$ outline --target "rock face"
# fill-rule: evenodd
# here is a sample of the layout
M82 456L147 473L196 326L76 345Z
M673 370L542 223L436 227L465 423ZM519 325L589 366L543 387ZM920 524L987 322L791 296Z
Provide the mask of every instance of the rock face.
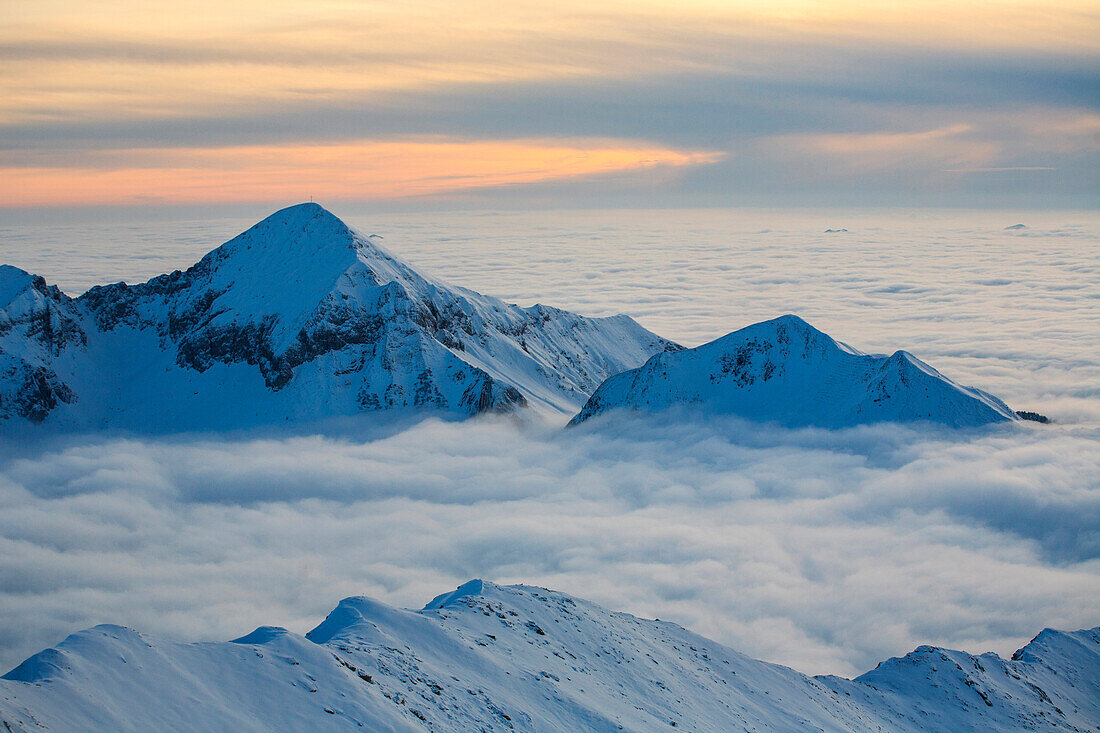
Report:
M834 340L796 316L788 315L745 328L693 349L656 355L641 367L613 376L600 386L573 420L575 424L611 410L623 408L650 413L676 407L694 413L735 415L749 420L793 426L846 427L865 423L929 421L959 428L1020 419L1002 401L978 389L960 386L904 350L888 356L865 354Z
M72 635L56 647L33 656L0 679L0 721L9 731L164 730L577 731L740 730L895 731L1031 730L1082 731L1100 726L1100 629L1067 633L1045 630L1009 660L926 646L856 678L810 677L784 667L754 660L670 623L640 619L556 592L528 586L499 586L476 579L438 597L420 611L399 610L364 597L347 598L306 637L267 625L231 642L186 644L148 637L121 626L101 626Z
M41 277L33 276L16 268L0 265L0 419L23 419L40 424L58 405L74 403L76 395L55 370L55 363L70 350L80 350L88 344L78 307L57 288L48 286Z
M215 429L278 423L389 409L432 410L469 415L530 405L567 414L573 412L606 376L637 365L656 352L680 347L647 331L625 316L590 318L539 305L523 309L419 274L315 203L281 210L206 256L194 266L136 285L118 284L96 287L73 300L36 277L12 267L0 268L0 421L27 420L76 429L115 427L136 430Z

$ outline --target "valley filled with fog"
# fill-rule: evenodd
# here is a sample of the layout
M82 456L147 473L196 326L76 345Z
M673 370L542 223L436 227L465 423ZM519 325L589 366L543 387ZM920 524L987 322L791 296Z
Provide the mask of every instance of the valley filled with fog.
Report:
M864 352L910 351L954 380L993 392L1016 409L1039 411L1053 420L962 432L890 424L835 431L762 427L729 418L694 424L667 419L599 421L566 431L554 420L485 418L469 422L363 417L301 431L140 437L93 435L4 443L0 458L0 613L30 625L0 629L0 667L6 668L77 629L108 621L182 639L231 639L264 622L305 632L344 595L365 594L395 605L418 607L441 590L474 577L547 586L624 611L673 621L745 653L812 673L854 674L923 643L1009 654L1045 626L1067 629L1094 626L1100 601L1100 287L1100 219L1092 212L902 211L818 212L721 211L359 214L333 209L364 233L380 235L389 251L452 283L525 305L541 302L589 315L628 314L661 335L691 347L760 320L791 312ZM0 228L0 260L44 276L73 296L97 283L139 280L189 264L251 223L248 219Z

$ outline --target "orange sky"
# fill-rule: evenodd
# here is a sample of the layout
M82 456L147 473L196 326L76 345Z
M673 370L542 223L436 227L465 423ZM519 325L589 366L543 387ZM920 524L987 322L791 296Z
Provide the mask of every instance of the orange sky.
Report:
M748 45L813 38L839 44L859 41L924 48L1029 52L1080 50L1095 53L1100 46L1097 2L1077 0L1020 0L877 2L782 0L701 0L582 3L574 2L479 2L475 0L381 2L270 0L165 0L155 3L136 0L0 0L0 44L6 51L0 71L0 122L71 117L110 119L194 113L197 105L241 107L263 101L317 98L488 81L638 75L676 68L701 68L730 56L747 68L775 62Z
M221 202L322 199L394 199L494 186L538 183L584 176L633 173L707 163L721 157L719 153L677 151L632 145L627 141L595 141L585 147L542 141L480 142L364 142L350 144L99 151L97 167L29 167L0 169L0 199L8 206L134 204L158 202L196 203L215 199Z
M915 53L915 58L978 59L977 66L1042 57L1095 60L1100 49L1100 10L1094 0L1016 0L884 2L783 0L609 0L603 3L459 0L408 0L404 2L254 0L0 0L0 207L251 199L307 194L346 199L399 198L619 173L670 173L738 158L738 146L685 143L700 122L685 108L675 135L655 124L652 135L616 129L614 121L585 127L583 110L576 129L536 130L545 110L535 106L511 128L505 115L489 135L449 121L445 100L435 128L412 135L370 130L377 111L401 110L416 123L421 100L498 88L502 104L518 93L580 82L608 90L600 102L645 86L649 78L768 80L776 86L761 97L777 99L818 71L835 87L873 72L875 54ZM979 106L961 112L940 106L937 119L913 120L910 129L800 131L758 140L752 149L765 152L786 139L804 154L856 157L869 151L883 160L883 148L955 149L943 157L995 168L1006 145L983 141L973 151L950 130L971 129L973 139L983 135ZM250 139L248 130L312 108L319 124L338 112L349 118L337 132L302 123L270 140ZM232 140L202 141L194 130L203 120L237 130ZM637 118L663 123L671 112L638 107ZM142 125L162 125L156 140L129 138ZM721 141L723 130L711 125L702 130ZM735 110L722 123L740 120ZM849 170L869 169L857 161Z

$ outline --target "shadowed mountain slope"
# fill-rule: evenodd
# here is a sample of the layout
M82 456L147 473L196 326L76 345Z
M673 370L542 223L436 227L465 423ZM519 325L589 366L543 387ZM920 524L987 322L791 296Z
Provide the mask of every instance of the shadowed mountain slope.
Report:
M134 286L123 283L96 287L75 299L16 267L0 267L0 420L46 422L64 429L121 428L135 430L219 429L319 419L376 410L426 410L465 415L530 406L557 413L571 414L605 378L676 345L645 330L628 317L588 318L540 305L522 308L423 276L316 204L304 204L281 210L210 253L193 266Z
M694 414L727 414L758 422L774 422L787 426L847 427L865 423L929 421L955 427L969 427L1019 419L1001 400L976 388L962 387L904 350L889 356L864 354L824 334L796 316L788 315L744 328L696 348L655 355L641 367L612 376L599 387L572 422L576 424L617 408L651 413L675 407Z
M412 731L814 730L831 731L1091 730L1100 723L1100 629L1067 633L1046 630L1009 660L930 647L888 661L856 679L807 676L785 667L757 661L666 622L645 620L538 587L497 585L476 579L436 598L420 611L399 610L364 597L347 598L305 638L277 627L262 627L230 643L176 643L149 637L119 626L100 626L72 635L56 647L33 656L0 680L0 719L11 731L158 730L257 731L333 730Z

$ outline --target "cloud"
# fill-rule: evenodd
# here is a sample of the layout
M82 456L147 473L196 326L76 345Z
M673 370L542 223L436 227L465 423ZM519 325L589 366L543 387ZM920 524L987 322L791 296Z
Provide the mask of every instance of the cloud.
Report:
M358 141L327 145L239 146L235 147L109 150L84 156L84 166L20 167L0 168L0 205L8 207L134 203L152 198L184 203L215 201L226 203L318 196L330 200L351 199L365 200L437 195L479 188L523 185L557 180L677 168L714 162L722 157L718 152L673 150L629 141L601 140L539 141L460 141L434 139L423 141Z
M835 175L835 168L840 167L848 173L864 174L902 169L908 174L915 168L942 172L944 165L977 168L997 159L1002 151L994 142L973 139L973 125L961 123L934 129L910 132L803 134L777 136L763 142L765 147L781 155L794 156L802 160L815 171L822 167Z
M969 118L996 119L1030 110L1034 117L1030 137L1066 136L1065 120L1090 114L1097 105L1097 75L1089 60L1051 56L1021 58L952 50L935 52L892 45L841 46L816 39L745 40L694 27L676 37L685 50L673 59L662 52L668 42L646 37L629 52L604 41L600 44L614 59L630 59L632 73L577 73L560 77L461 79L411 87L373 87L375 74L359 70L350 75L351 85L322 84L315 75L302 80L266 74L225 85L232 96L217 103L194 103L194 83L181 90L150 89L169 95L177 110L162 102L148 104L155 113L134 110L135 100L114 89L106 114L77 114L61 96L57 104L42 100L29 120L5 119L0 127L4 147L17 150L41 145L49 149L118 147L119 140L145 147L229 145L262 142L332 141L408 133L475 137L518 136L638 137L678 145L709 145L778 132L869 132L888 123L900 130L915 119L928 128L947 126ZM644 75L632 57L643 52L657 58ZM255 53L269 60L279 51L262 45ZM280 93L260 91L277 81L287 88ZM221 87L202 84L208 94Z
M1030 171L1054 171L1058 168L1041 166L1008 166L1006 167L965 168L953 169L942 169L942 172L955 173L994 173L1007 172Z
M651 141L659 150L717 150L726 156L720 165L662 182L661 193L707 206L757 195L763 203L800 196L824 204L833 196L864 202L889 194L970 203L1033 201L1040 194L1060 202L1090 200L1097 161L1080 155L1095 139L1057 124L1059 119L1096 113L1096 14L1080 3L984 3L979 7L934 1L902 6L793 2L677 5L675 13L660 3L560 4L511 3L488 12L466 3L314 4L303 14L300 5L223 3L195 11L152 14L131 2L85 10L39 2L11 9L0 37L0 151L19 168L36 168L44 158L61 159L90 192L103 182L78 173L92 153L133 146L187 150L255 145L310 147L422 134L478 140L614 138ZM936 155L941 168L1053 167L1053 176L947 176L909 186L924 170L920 153L896 159L897 177L863 176L858 166L815 186L803 163L766 146L772 136L913 135L961 124L975 128L948 156ZM555 181L538 187L557 203L590 201L600 190ZM996 130L996 121L1024 112L1038 124L1007 137ZM527 182L484 192L488 202L531 190ZM1056 155L1027 156L1029 145L1056 147ZM605 198L635 190L605 181ZM995 162L975 163L995 149L1002 153ZM192 181L176 179L186 200ZM41 175L21 169L5 177Z
M886 426L839 432L763 430L732 420L707 425L613 422L581 431L495 420L461 423L426 422L364 442L346 434L225 439L88 439L9 456L0 475L0 613L12 620L0 638L0 657L6 665L80 627L107 620L184 638L228 638L264 622L305 630L343 596L360 592L412 607L469 576L553 586L615 608L676 621L751 654L814 672L856 673L881 658L926 642L1007 652L1044 626L1093 626L1100 595L1100 453L1095 430L1014 428L967 436Z

